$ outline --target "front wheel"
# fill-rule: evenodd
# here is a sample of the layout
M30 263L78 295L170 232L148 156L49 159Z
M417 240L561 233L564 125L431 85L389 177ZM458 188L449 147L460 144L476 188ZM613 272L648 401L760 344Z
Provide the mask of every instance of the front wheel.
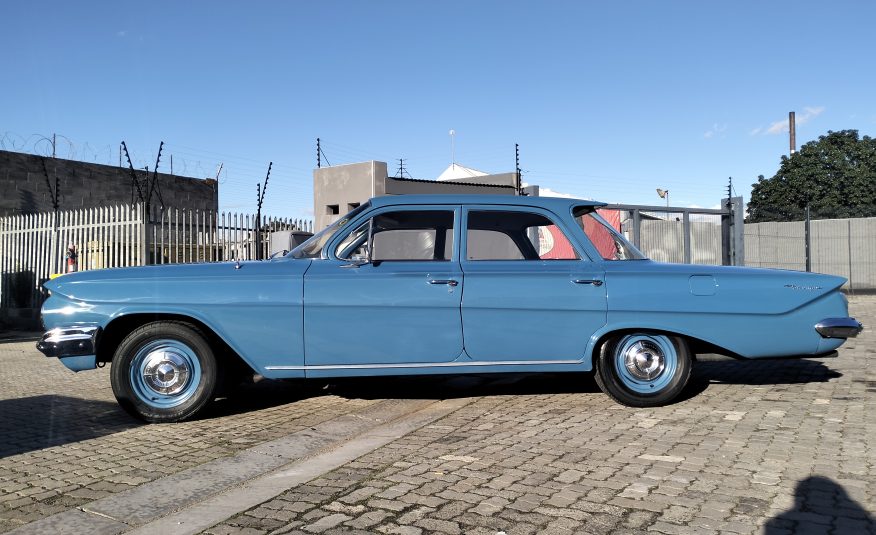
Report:
M194 415L214 398L218 379L218 365L212 350L200 331L188 324L168 321L160 321L147 324L133 331L125 337L115 352L111 369L111 383L116 399L125 410L134 416L153 423L181 421Z
M618 402L632 407L650 407L663 405L670 402L679 395L687 383L692 369L692 358L686 342L681 337L645 332L634 332L617 336L604 343L596 362L596 380L602 391Z

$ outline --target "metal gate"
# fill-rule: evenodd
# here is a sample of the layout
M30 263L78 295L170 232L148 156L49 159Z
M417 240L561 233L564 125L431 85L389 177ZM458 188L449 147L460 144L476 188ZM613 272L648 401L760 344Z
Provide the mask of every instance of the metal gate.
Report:
M743 218L743 205L741 196L722 200L722 208L716 209L614 204L604 207L600 212L616 213L617 228L650 259L661 262L718 265L744 265Z

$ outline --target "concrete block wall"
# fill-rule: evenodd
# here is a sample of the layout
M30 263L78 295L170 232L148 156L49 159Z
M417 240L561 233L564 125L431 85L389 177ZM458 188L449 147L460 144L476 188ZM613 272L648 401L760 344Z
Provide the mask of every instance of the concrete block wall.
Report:
M131 203L132 182L127 168L61 159L44 158L52 189L55 185L55 173L59 177L60 193L59 199L60 211ZM51 195L42 167L41 156L0 150L0 217L4 216L53 211ZM158 173L158 183L165 206L214 211L218 209L218 183L211 179L201 179ZM153 195L152 205L158 205L157 195ZM135 188L134 199L138 199ZM141 170L139 177L144 176Z
M811 271L836 275L850 279L845 288L851 290L876 290L876 217L832 220L813 220L810 224L811 258ZM746 266L777 268L804 271L805 267L805 222L769 222L765 223L745 224Z

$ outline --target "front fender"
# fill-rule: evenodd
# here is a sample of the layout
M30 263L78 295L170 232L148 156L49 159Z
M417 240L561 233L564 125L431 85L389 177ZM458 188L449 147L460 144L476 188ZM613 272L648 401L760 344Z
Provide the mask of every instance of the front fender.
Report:
M59 326L92 325L107 330L114 322L133 315L166 316L190 318L209 328L257 372L268 377L278 377L277 373L264 369L267 364L281 362L291 367L304 365L303 324L303 274L310 263L301 261L245 262L238 268L231 264L197 264L95 271L60 277L45 285L51 292L42 309L44 325L49 329ZM298 371L283 372L283 377L299 376Z

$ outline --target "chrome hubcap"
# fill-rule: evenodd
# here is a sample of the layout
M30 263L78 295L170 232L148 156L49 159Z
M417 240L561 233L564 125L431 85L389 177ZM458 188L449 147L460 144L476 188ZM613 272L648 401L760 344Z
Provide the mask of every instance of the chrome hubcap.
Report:
M187 387L191 374L189 363L183 354L177 352L172 348L154 350L146 355L142 374L144 384L156 392L166 395L176 395Z
M624 364L628 372L637 379L646 381L650 381L659 376L663 371L665 367L665 357L660 347L656 344L647 340L640 340L629 347L624 354Z

